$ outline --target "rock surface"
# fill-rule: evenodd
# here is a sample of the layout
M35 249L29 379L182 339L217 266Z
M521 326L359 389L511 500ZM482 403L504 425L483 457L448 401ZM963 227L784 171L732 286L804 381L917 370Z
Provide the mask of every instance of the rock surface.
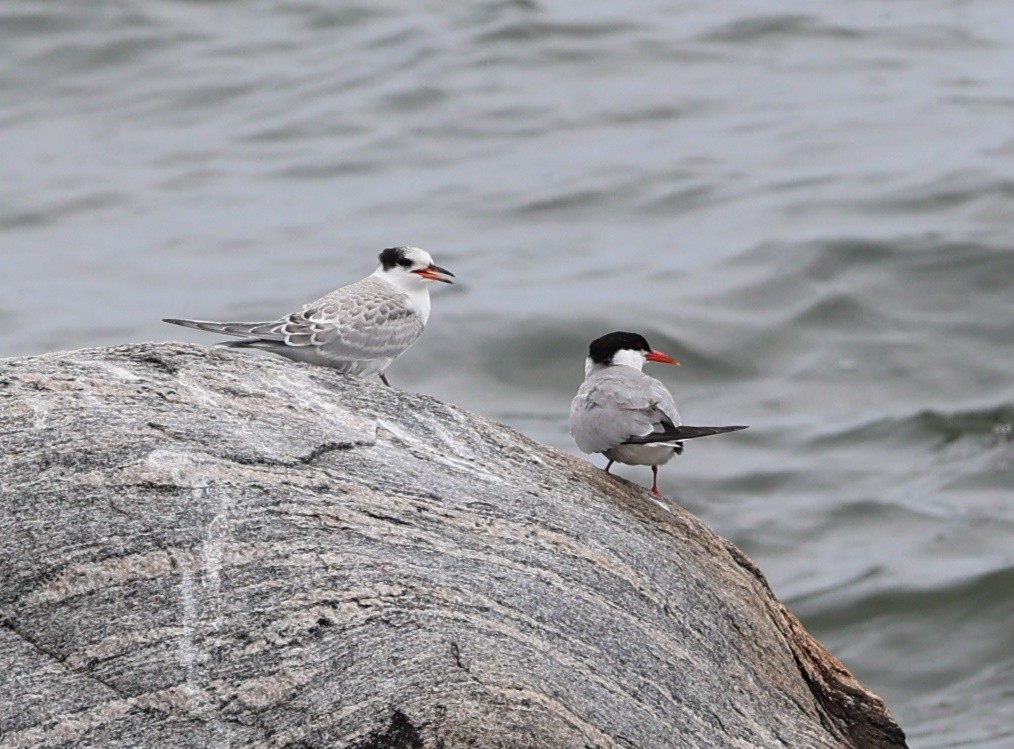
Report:
M144 344L0 361L0 747L293 747L403 748L904 747L904 736L879 699L864 689L772 595L762 575L746 557L686 512L660 508L645 490L507 428L433 399L291 362L193 346Z

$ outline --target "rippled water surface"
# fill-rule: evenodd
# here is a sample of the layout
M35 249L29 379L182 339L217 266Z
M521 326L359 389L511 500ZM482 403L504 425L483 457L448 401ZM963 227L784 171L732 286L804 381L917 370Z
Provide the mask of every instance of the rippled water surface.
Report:
M436 289L431 324L422 341L388 371L394 384L454 401L571 451L566 415L589 339L613 329L634 329L684 362L679 369L661 368L689 423L750 423L747 433L697 442L662 472L663 490L755 557L783 601L890 706L916 748L1014 746L1014 85L1014 6L1007 1L643 2L331 3L9 0L0 6L0 273L0 356L152 339L214 340L160 324L159 317L270 318L371 271L381 247L420 244L459 276L459 285ZM623 469L621 474L646 485L648 469Z

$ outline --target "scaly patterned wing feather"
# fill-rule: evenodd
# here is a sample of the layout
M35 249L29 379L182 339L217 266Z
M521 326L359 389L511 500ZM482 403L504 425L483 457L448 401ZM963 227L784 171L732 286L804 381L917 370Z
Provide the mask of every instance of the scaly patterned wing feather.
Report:
M407 297L393 289L389 284L374 278L368 278L331 293L308 305L300 312L291 314L277 325L277 332L287 346L313 346L322 357L336 362L394 358L401 354L419 338L424 327L420 315L406 307Z

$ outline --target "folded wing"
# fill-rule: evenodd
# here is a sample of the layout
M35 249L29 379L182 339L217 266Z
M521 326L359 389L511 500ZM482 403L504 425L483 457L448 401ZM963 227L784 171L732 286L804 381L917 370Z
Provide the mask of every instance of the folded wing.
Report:
M419 338L425 325L417 311L407 306L403 294L391 294L391 288L382 281L371 277L331 293L280 320L256 323L166 319L169 323L227 335L240 336L243 340L224 342L225 346L261 348L275 351L290 347L313 347L319 357L336 363L389 358L394 359Z
M632 438L641 438L679 425L679 416L671 395L662 383L630 367L613 367L591 377L585 381L572 403L571 412L571 431L580 449L588 453L601 452L625 443ZM666 441L672 438L667 437L656 441Z
M649 435L629 437L623 444L647 444L679 441L743 430L749 428L743 425L727 426L670 426L659 431L654 431Z

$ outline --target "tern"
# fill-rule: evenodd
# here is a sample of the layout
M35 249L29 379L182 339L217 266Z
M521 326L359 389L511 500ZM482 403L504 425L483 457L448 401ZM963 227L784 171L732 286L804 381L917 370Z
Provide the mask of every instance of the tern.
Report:
M380 266L368 277L333 291L295 312L277 320L265 322L221 322L187 319L165 318L164 322L196 329L241 337L236 341L227 341L220 344L228 347L261 349L293 360L332 368L342 372L363 376L378 374L385 385L391 386L385 374L388 366L420 337L430 315L429 281L452 282L453 273L435 264L429 253L417 247L400 246L384 249L379 255Z
M682 453L684 440L746 429L746 426L700 427L682 425L672 396L663 383L643 373L642 368L646 361L675 365L680 363L668 354L652 349L643 335L627 332L613 332L597 339L590 344L585 364L585 378L571 404L570 431L580 449L586 453L602 453L609 461L605 468L607 473L614 462L632 465L650 465L653 473L652 493L661 497L657 484L659 466Z

